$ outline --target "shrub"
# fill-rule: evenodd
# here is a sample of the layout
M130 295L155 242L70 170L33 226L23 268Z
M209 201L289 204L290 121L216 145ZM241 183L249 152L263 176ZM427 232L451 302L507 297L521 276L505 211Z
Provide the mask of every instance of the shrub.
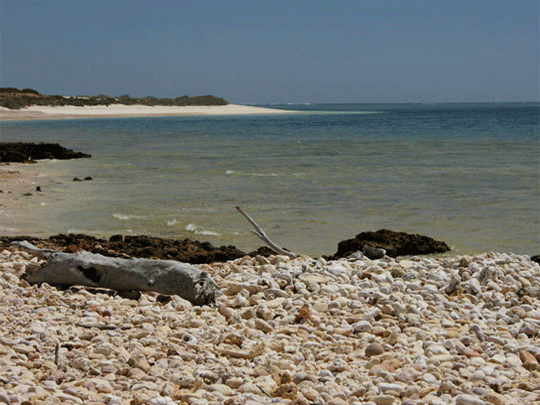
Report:
M30 105L25 103L25 102L26 101L21 98L10 98L8 99L0 100L0 106L10 109L19 109L27 106Z
M20 91L23 93L30 93L38 95L39 95L41 94L37 91L33 89L27 88L24 89Z

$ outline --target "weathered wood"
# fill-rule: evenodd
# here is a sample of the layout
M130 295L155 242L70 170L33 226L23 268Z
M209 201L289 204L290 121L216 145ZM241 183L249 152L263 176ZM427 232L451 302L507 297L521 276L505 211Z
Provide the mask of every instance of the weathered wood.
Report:
M219 289L217 285L207 273L191 265L170 260L156 260L136 258L127 259L108 257L83 251L73 253L53 252L49 250L39 249L27 242L13 244L32 252L47 260L44 264L36 268L27 269L25 279L30 283L47 283L53 285L72 286L76 285L117 290L153 291L166 295L177 295L197 305L211 304L215 302L215 295Z
M271 240L269 238L261 227L239 206L236 206L236 208L252 225L256 229L251 231L266 243L271 249L280 254L288 256L292 258L298 257L298 255L292 252L286 250L282 248L276 244Z

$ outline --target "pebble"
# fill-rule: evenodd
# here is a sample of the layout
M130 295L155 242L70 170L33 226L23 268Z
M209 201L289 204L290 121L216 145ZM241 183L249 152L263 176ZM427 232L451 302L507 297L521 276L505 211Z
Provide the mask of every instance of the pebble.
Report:
M376 356L381 354L385 351L383 347L380 343L375 342L368 345L365 350L365 355L368 357Z
M362 320L353 324L353 328L355 332L366 332L370 330L371 330L372 326L370 322Z
M394 402L396 398L394 396L388 395L380 395L372 398L372 401L377 405L392 405Z
M437 378L432 374L430 373L426 373L422 376L422 380L429 384L434 384L438 382Z
M455 399L456 405L485 405L485 402L481 399L471 395L465 394L460 394L462 395L458 395Z
M378 385L378 389L382 392L390 391L394 391L398 393L402 393L404 391L405 387L401 385L393 383L381 383Z
M464 405L536 404L540 402L540 347L537 340L540 327L540 266L525 256L490 252L474 256L413 257L397 261L390 258L368 259L360 253L338 261L315 260L306 256L293 259L283 256L244 258L229 262L202 266L222 289L215 306L196 307L181 299L158 300L154 293L143 293L134 300L81 288L62 290L46 285L32 286L20 279L24 269L41 264L41 259L9 247L0 251L0 404L61 404L124 405L128 404L165 405L327 404L414 405L422 403ZM105 328L85 327L80 325L99 325Z

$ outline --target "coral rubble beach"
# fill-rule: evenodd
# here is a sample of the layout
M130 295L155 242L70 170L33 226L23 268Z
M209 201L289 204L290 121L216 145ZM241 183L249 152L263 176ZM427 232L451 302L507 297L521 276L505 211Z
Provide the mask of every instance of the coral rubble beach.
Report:
M43 260L31 253L6 245L0 248L0 365L0 404L92 404L96 405L179 404L201 405L212 404L365 404L376 405L453 404L531 404L540 402L540 265L527 256L492 252L474 256L413 257L370 259L358 252L335 260L301 257L294 259L277 255L265 257L256 253L236 259L196 265L216 282L221 292L214 306L196 306L176 296L166 297L151 292L129 295L103 289L75 287L61 289L47 284L31 285L24 278L25 271L38 269ZM4 166L9 170L0 172L3 192L2 210L16 210L17 202L9 197L34 186L34 165L18 164Z
M333 261L303 257L292 259L284 256L246 257L227 262L197 265L208 272L221 289L215 306L197 307L177 297L163 297L151 292L129 298L109 291L74 287L64 290L47 285L29 285L23 276L26 270L40 265L41 259L12 247L0 250L0 319L3 326L0 336L0 404L270 404L532 404L540 401L540 266L527 256L500 253L444 258L423 257L368 259L361 254Z
M114 104L109 106L86 106L82 107L72 106L40 106L34 105L16 110L0 107L0 121L15 120L46 119L94 118L132 117L155 116L211 115L237 115L270 114L283 114L294 113L294 111L232 104L211 106L154 106Z

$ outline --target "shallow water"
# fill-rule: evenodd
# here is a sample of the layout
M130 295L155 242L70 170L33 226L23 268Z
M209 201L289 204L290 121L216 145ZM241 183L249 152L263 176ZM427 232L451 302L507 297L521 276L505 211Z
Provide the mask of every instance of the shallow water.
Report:
M1 141L56 142L68 148L92 154L92 159L44 162L38 166L44 177L43 192L21 201L25 215L10 213L4 219L4 233L46 236L62 232L86 233L106 237L118 233L148 234L166 237L190 237L218 244L232 244L249 251L263 244L250 231L250 226L234 207L239 204L258 222L275 242L292 250L315 256L334 253L338 242L364 231L383 228L427 235L447 242L455 253L476 253L486 251L500 251L528 254L540 254L540 146L538 105L350 105L280 106L287 108L308 110L298 114L269 116L171 117L123 118L4 122L0 123ZM92 176L93 181L73 182L73 177Z

